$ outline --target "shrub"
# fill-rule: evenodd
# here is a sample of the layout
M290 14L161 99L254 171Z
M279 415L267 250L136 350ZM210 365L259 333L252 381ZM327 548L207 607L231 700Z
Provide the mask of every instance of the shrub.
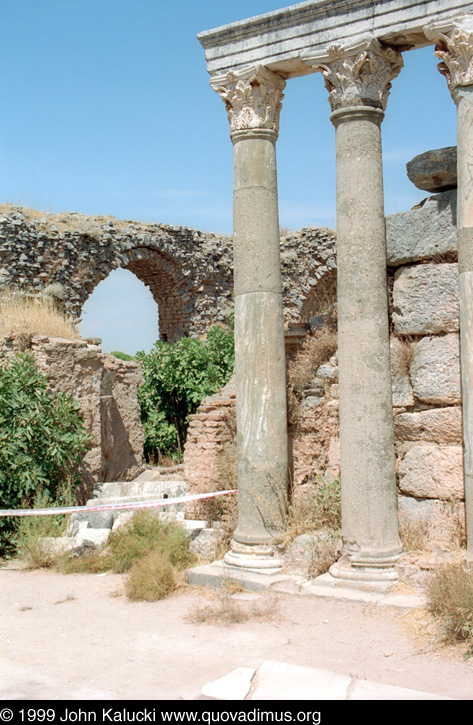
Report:
M457 562L440 567L429 579L427 583L427 596L429 609L442 621L445 639L449 642L464 641L470 643L469 655L473 654L473 571L465 568L463 564Z
M228 382L233 370L234 359L233 332L214 326L210 330L205 341L185 337L173 344L162 341L157 342L149 354L141 352L137 354L137 359L141 362L144 380L139 390L139 399L141 407L141 417L145 433L145 454L148 460L159 459L161 455L180 454L185 441L189 420L189 415L196 411L203 398L216 392Z
M134 357L133 356L123 352L119 351L111 351L110 354L111 355L123 361L130 361L134 359Z
M43 541L44 538L64 536L69 517L62 514L55 516L51 515L43 516L29 516L20 518L17 525L14 540L17 552L28 567L33 569L53 567L56 563L57 557L56 551ZM62 485L60 485L58 493L59 504L51 499L42 491L38 491L34 498L33 508L48 508L60 505L74 505L74 496L68 480Z
M80 483L78 464L90 443L90 436L84 431L82 418L79 407L72 399L62 393L52 394L46 377L36 370L34 358L31 354L21 353L0 367L0 508L14 509L32 505L37 494L41 491L51 501L61 503L61 485L66 479L70 481L73 489ZM0 553L12 548L12 533L19 523L3 517L0 521Z
M192 555L189 548L189 541L185 531L176 520L163 518L148 511L143 511L135 514L129 524L124 526L113 533L109 540L108 553L112 568L117 572L127 572L135 562L152 550L167 554L172 564L183 568L192 562Z
M125 585L126 594L131 601L155 601L163 598L176 588L176 580L173 566L168 555L155 549L153 549L145 556L134 563L130 570L130 573Z

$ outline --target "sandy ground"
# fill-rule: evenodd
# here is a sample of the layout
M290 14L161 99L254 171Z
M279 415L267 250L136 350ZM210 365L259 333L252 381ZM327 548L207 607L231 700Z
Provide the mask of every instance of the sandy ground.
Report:
M322 668L353 677L464 699L473 699L473 661L463 662L464 649L436 652L426 638L418 642L413 632L428 630L425 615L368 605L281 594L273 611L267 594L259 596L258 606L269 611L266 621L252 620L232 625L195 624L188 618L198 604L215 603L217 594L187 587L168 599L154 603L131 603L122 594L123 577L119 575L63 575L44 570L26 571L11 564L0 569L0 693L2 699L77 700L107 699L126 700L193 700L198 696L203 685L241 666L257 668L266 660Z

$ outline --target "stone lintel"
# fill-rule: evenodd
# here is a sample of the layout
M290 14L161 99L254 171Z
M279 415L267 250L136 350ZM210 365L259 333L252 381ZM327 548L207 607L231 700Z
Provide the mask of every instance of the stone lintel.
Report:
M212 75L221 74L250 65L262 64L288 78L305 75L314 71L300 58L303 53L321 51L334 42L351 46L370 36L375 36L381 41L401 51L432 44L432 40L426 38L423 28L430 23L446 21L457 16L473 12L473 3L462 0L424 0L414 3L410 0L381 0L375 3L370 0L310 0L302 3L200 33L198 38L205 50L208 72Z

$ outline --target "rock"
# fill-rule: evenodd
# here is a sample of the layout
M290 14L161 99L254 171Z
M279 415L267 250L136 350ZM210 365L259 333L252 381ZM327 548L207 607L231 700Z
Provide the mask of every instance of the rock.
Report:
M453 540L457 543L462 529L465 524L465 508L463 502L441 501L430 499L419 500L410 496L398 495L398 503L399 519L401 527L408 528L417 523L424 526L430 541L438 547L451 548Z
M82 537L83 535L82 541L84 545L92 547L99 548L106 544L111 534L111 529L107 528L93 528L95 529L88 528L83 532Z
M435 256L448 254L455 258L457 251L456 216L456 190L444 192L429 198L420 206L408 211L386 216L387 256L388 266L396 267L407 263L429 259Z
M421 498L429 498L447 500L464 498L463 463L463 451L461 445L441 446L431 443L415 445L407 451L399 466L399 486L402 493Z
M424 337L415 344L412 361L410 367L410 373L414 396L425 403L447 405L451 405L461 402L459 345L459 338L457 334L452 333L441 337Z
M458 264L423 264L402 268L396 272L394 279L393 298L393 318L395 333L400 334L429 335L445 332L458 332L459 325Z
M73 531L77 529L79 532L79 527L83 522L87 522L87 528L92 529L112 529L114 521L114 510L105 510L103 511L99 511L87 513L86 511L74 513L71 516L71 526Z
M462 443L462 416L460 407L446 407L438 409L430 409L421 411L400 413L394 417L394 425L395 437L397 441L428 441L443 444Z
M456 147L447 147L426 152L417 156L406 164L408 178L417 188L434 193L456 188L457 186L457 151Z

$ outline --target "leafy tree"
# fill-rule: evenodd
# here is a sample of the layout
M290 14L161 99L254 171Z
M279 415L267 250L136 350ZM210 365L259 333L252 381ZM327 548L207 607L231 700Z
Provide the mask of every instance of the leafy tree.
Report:
M78 404L63 393L53 394L50 390L47 378L36 369L34 357L27 353L21 353L7 363L0 365L0 508L13 509L31 505L39 491L52 501L56 501L65 478L70 478L74 487L80 482L77 465L90 444L90 436L84 431L82 418ZM8 551L15 525L15 519L0 518L0 551Z
M185 337L173 344L162 341L157 341L148 355L142 352L137 354L137 359L141 362L144 380L139 392L142 421L145 432L145 454L149 460L164 455L173 455L181 451L186 437L190 414L194 413L204 397L218 391L229 379L233 371L234 355L233 331L214 326L209 331L205 341Z

